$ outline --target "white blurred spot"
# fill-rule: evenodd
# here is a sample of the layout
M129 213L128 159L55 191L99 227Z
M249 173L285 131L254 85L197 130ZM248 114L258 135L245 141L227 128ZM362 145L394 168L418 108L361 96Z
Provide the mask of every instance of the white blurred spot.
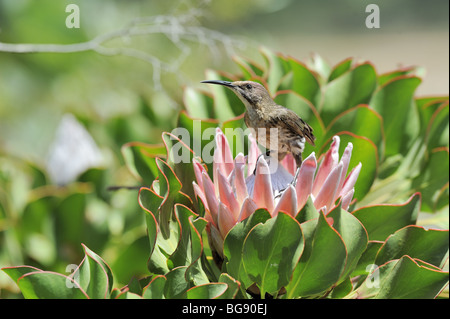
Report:
M50 148L47 164L47 171L52 182L56 184L63 185L75 181L78 175L90 168L99 166L104 162L100 151L90 134L72 114L65 114L62 118L60 123L56 131L54 140Z

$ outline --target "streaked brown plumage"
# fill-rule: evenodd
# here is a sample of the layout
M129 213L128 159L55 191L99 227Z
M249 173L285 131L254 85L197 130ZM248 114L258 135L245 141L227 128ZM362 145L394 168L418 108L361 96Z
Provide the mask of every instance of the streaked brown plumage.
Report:
M202 83L208 83L222 85L228 87L239 97L246 107L246 111L244 116L244 120L247 126L255 130L255 134L259 143L269 150L271 156L277 156L279 161L283 159L288 152L292 153L298 167L300 167L302 160L302 154L305 142L306 141L314 145L315 136L313 134L313 129L293 111L275 103L270 96L266 89L261 84L250 81L237 81L233 82L221 81L202 81ZM271 128L279 129L274 136L271 136Z

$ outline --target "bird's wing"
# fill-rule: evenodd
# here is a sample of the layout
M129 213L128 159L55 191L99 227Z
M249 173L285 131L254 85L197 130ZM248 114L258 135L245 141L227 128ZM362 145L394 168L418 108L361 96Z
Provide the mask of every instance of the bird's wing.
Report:
M314 142L315 138L312 127L299 117L295 112L291 110L286 108L287 112L280 112L278 116L279 121L283 122L294 132L301 136L306 138L309 143L314 146L315 144Z

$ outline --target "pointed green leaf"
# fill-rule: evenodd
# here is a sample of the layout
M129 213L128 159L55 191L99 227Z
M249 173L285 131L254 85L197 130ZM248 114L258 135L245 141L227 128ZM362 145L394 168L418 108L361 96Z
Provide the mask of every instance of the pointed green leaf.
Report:
M43 271L42 270L35 267L29 266L17 266L15 267L7 267L1 268L9 277L17 283L18 279L24 275L33 272Z
M375 93L370 102L370 106L382 116L384 121L384 129L386 141L386 156L390 156L406 152L410 146L408 142L418 129L418 125L411 127L412 121L411 117L414 110L412 103L413 95L421 80L416 77L402 77L391 80L385 84Z
M276 292L282 287L288 284L293 270L302 252L304 243L299 223L289 215L281 212L276 217L269 219L266 223L257 225L250 231L244 243L243 250L243 262L244 268L250 279L258 285L262 296L267 292L271 294Z
M295 218L299 223L303 223L310 220L319 218L319 213L315 207L312 199L311 196L309 196L304 206L298 213Z
M73 277L86 292L90 298L97 299L104 299L108 297L113 287L113 277L112 272L108 265L96 254L84 245L82 245L85 252L85 256L78 268L73 274Z
M380 115L366 105L360 105L341 113L333 119L327 129L326 135L324 137L325 140L331 139L335 135L341 132L347 131L359 136L365 137L372 141L376 145L379 150L384 148L383 121ZM379 154L381 159L382 154Z
M427 230L418 226L411 225L400 229L388 238L385 243L380 249L374 264L381 265L391 260L400 258L404 255L408 255L412 258L416 258L436 266L440 267L444 259L449 248L449 234L448 230L439 230L429 229Z
M164 299L164 288L166 281L166 277L161 275L157 276L155 276L149 284L145 287L144 288L142 297L145 299Z
M225 293L223 293L220 297L219 295L219 299L234 299L236 296L239 290L241 284L236 280L226 273L222 273L217 281L228 285L228 288Z
M449 152L448 148L437 148L431 151L420 173L413 181L413 187L422 193L423 198L422 211L431 212L438 211L449 204L448 190L449 182Z
M213 106L213 102L212 98L193 89L193 88L188 87L184 90L183 99L184 105L189 115L194 118L205 119L212 117Z
M344 74L345 72L349 71L352 65L353 59L354 58L348 58L344 60L336 65L331 72L328 78L328 82L330 82Z
M320 93L320 85L316 77L306 66L306 65L297 60L293 58L288 58L287 60L293 73L293 77L292 90L305 98L314 105L318 105L319 104L317 100Z
M243 285L246 288L253 283L248 278L243 266L243 257L242 257L244 241L248 234L254 226L267 221L272 216L264 209L257 209L251 216L235 225L228 233L224 240L224 247L223 249L226 262L225 264L227 272L234 278L238 279Z
M151 145L143 143L137 142L131 142L122 146L121 151L128 169L132 172L134 176L142 180L145 185L151 185L152 181L156 178L158 174L155 159L158 156L165 156L166 151L165 150L164 145L160 144L156 145Z
M347 255L347 259L344 271L340 278L344 279L347 278L356 266L363 253L367 247L368 243L368 235L366 230L358 219L348 212L340 208L340 204L327 215L327 218L332 218L333 222L332 226L341 236L345 244Z
M384 241L390 235L401 228L406 227L404 226L415 224L421 207L421 197L420 193L415 193L408 201L403 204L396 205L388 204L378 205L363 207L354 211L353 214L365 227L369 235L370 240Z
M373 269L372 270L372 265L374 265L377 253L383 244L383 242L371 241L370 241L367 246L366 250L364 251L357 264L351 275L351 277L362 276L367 276Z
M219 298L225 293L229 286L225 283L209 283L202 285L196 286L188 290L187 291L186 296L187 294L187 299L215 299Z
M285 74L284 65L283 60L279 56L275 54L269 49L262 47L260 51L266 61L267 66L266 71L267 84L269 91L272 95L276 93L279 86L281 80Z
M321 211L318 220L310 220L300 225L305 239L305 247L302 255L295 269L290 282L286 287L288 299L303 296L316 295L330 289L339 279L345 267L347 256L345 245L341 237L336 230L329 225L322 211Z
M388 274L383 279L378 293L375 298L380 299L424 299L435 298L448 283L449 273L429 267L417 260L413 259L408 256L404 256L399 260Z
M85 299L89 298L82 288L78 284L78 283L71 278L58 273L45 271L39 271L35 272L30 272L19 278L18 285L25 299Z
M176 267L166 274L166 283L164 287L164 294L165 298L170 299L184 299L186 296L186 292L190 287L188 282L187 282L185 277L187 266L182 266L180 267Z
M326 84L324 89L323 102L319 109L323 122L327 125L338 115L344 111L349 109L359 104L368 104L373 93L376 87L376 74L372 65L368 63L360 65L336 78L332 81Z
M428 149L432 149L443 146L449 147L449 105L448 101L442 104L432 115L427 127L426 136L426 141Z

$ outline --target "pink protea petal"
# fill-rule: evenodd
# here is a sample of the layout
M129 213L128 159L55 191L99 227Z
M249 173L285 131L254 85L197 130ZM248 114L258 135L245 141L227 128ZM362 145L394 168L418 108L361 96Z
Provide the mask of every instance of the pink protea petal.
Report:
M208 223L207 227L207 231L212 250L213 250L218 253L222 258L223 256L223 238L221 235L219 230L214 226Z
M231 228L236 224L236 220L233 217L230 211L224 204L224 203L220 202L219 204L218 215L218 228L223 239Z
M318 209L326 206L329 212L334 205L334 201L336 194L338 185L339 185L341 173L342 173L343 163L341 162L332 170L328 176L314 201L314 206Z
M342 209L347 210L352 200L354 193L354 188L351 189L351 190L344 195L342 196L341 205Z
M214 172L218 168L224 175L228 177L234 167L234 162L232 154L227 140L225 136L219 128L216 129L216 134L215 138L216 146L214 153ZM217 176L214 176L214 180L215 178Z
M312 195L317 196L322 187L322 186L330 173L338 164L339 158L339 152L340 139L338 136L334 136L333 141L329 149L325 155L319 167L313 186Z
M297 195L297 210L301 209L305 204L309 195L312 193L312 187L314 178L314 174L316 170L317 164L314 151L304 160L300 169L295 188Z
M337 195L339 195L342 189L345 179L346 173L347 175L348 167L350 162L353 146L353 144L349 142L346 148L345 149L343 154L341 158L341 162L343 163L343 168L341 176L339 185L337 189Z
M202 172L206 171L204 167L199 161L194 158L193 161L193 166L197 184L203 192L202 173Z
M283 211L289 214L294 217L296 217L295 216L297 212L297 197L295 189L292 185L289 185L283 192L280 199L277 204L273 212L272 216L276 216L277 215L279 211Z
M297 167L295 160L291 153L288 153L280 163L281 163L291 175L294 175L296 171Z
M354 187L360 173L362 165L360 162L356 167L354 167L347 177L340 192L339 196L342 196L348 193Z
M260 156L257 163L256 174L254 181L253 198L258 208L266 208L270 212L272 212L274 207L274 202L272 190L272 186L269 166L263 157L264 156Z
M248 193L245 180L244 171L245 162L245 158L242 153L238 154L235 160L234 175L234 186L237 200L241 206L246 198L248 197Z
M248 196L244 201L242 205L241 210L239 217L237 221L239 222L247 218L256 211L257 207L256 203L250 198Z
M218 170L218 178L219 196L220 202L227 206L227 207L230 211L234 220L237 220L238 217L240 212L240 206L237 200L227 179L220 170L219 172Z
M213 222L212 216L210 212L208 204L204 193L202 189L194 182L192 182L195 195L199 198L200 198L201 202L202 202L205 209L205 217L209 222Z
M256 139L252 136L253 135L249 133L248 138L250 142L250 145L247 164L247 176L251 175L255 169L257 160L260 154L261 154L257 144Z
M207 203L214 223L215 224L217 225L218 205L218 201L216 196L215 193L214 185L206 172L202 172L202 179L204 192L206 200Z

